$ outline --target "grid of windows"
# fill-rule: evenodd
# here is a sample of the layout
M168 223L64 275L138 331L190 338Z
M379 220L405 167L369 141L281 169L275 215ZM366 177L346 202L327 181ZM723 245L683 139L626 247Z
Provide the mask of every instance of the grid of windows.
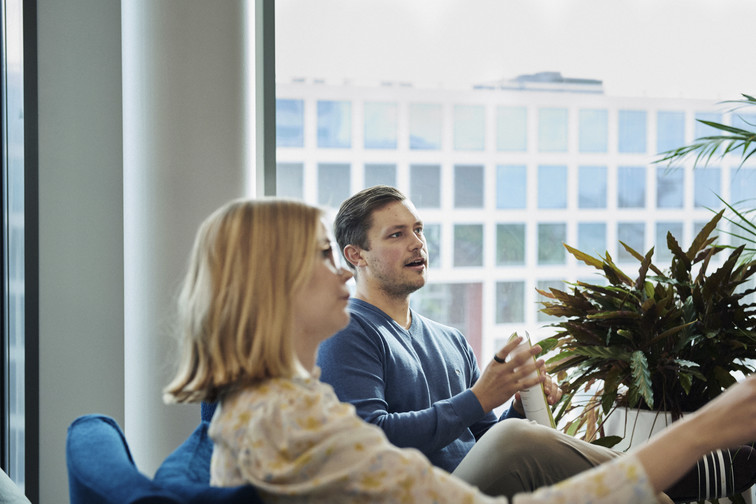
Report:
M656 264L667 266L666 236L669 231L684 246L722 204L717 195L730 202L756 195L756 169L748 166L738 170L736 161L709 168L669 167L653 164L656 154L688 143L708 128L696 119L723 120L723 115L709 109L715 106L703 100L622 99L596 94L487 90L454 91L340 87L294 83L277 86L278 194L305 199L335 211L341 201L362 188L378 184L394 185L410 196L423 218L430 256L430 283L413 296L413 306L431 317L461 329L480 356L487 355L514 330L529 330L537 339L550 319L539 312L537 289L565 288L564 281L600 281L591 269L568 254L563 243L597 256L608 253L631 273L638 265L620 241L643 255L654 245ZM756 122L756 116L736 120Z

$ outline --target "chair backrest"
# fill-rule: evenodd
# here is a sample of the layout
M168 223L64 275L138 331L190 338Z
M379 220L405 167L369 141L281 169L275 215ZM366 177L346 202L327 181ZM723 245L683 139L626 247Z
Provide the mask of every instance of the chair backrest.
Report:
M79 417L68 428L66 444L66 456L68 473L70 504L179 504L183 501L179 496L157 484L138 470L134 462L124 435L117 422L112 418L105 415L92 414Z
M210 422L203 420L190 436L173 452L168 456L158 469L155 475L155 482L176 493L188 502L194 504L209 502L217 504L263 504L254 486L246 485L234 487L217 487L209 486L210 474L210 464L213 448L213 444L207 433Z

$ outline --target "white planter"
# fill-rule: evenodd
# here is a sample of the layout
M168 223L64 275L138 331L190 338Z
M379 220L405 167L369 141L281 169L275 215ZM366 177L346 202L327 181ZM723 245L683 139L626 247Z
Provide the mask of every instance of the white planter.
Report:
M662 430L672 422L671 414L653 411L622 408L616 408L607 418L604 425L606 435L615 435L623 437L622 441L612 448L619 451L626 451L630 448L640 445L654 435ZM753 504L754 500L754 487L743 494L746 504ZM726 504L731 502L728 498L719 499L719 504Z

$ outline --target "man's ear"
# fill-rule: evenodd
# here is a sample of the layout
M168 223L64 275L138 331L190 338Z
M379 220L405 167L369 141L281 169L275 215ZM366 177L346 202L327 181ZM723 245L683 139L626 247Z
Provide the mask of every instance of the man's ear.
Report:
M362 249L357 246L351 244L346 246L345 246L343 254L349 263L353 265L354 267L358 267L364 263L361 253Z

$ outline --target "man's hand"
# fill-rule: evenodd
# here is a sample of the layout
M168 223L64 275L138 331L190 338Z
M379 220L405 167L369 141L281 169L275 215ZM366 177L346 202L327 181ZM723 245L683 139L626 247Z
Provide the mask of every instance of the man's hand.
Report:
M522 342L522 337L517 337L499 350L492 361L485 367L479 379L471 388L486 413L506 402L518 391L543 382L546 378L545 372L534 376L533 372L537 367L541 369L546 365L542 359L534 362L532 357L540 353L541 347L537 345L523 351L519 351L512 354L511 359L507 361L507 357ZM557 389L553 385L550 389Z

